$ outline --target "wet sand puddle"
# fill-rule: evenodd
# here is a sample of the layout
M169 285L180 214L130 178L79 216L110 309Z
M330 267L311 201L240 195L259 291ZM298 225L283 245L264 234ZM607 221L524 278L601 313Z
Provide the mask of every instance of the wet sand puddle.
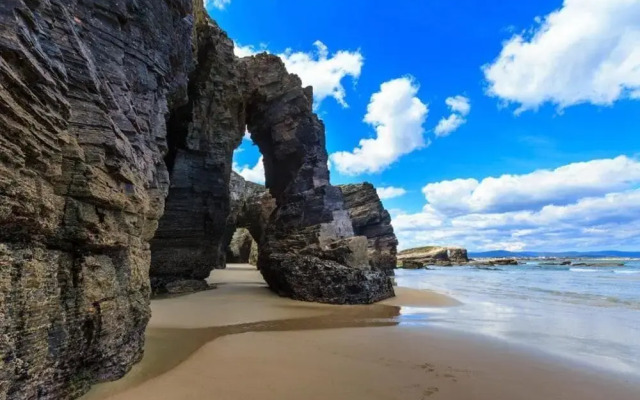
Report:
M400 307L376 304L376 305L332 307L326 314L318 316L256 322L232 325L192 329L170 328L151 328L147 330L146 337L145 354L142 360L123 378L119 380L96 385L81 399L86 400L101 400L138 386L175 368L206 344L224 336L254 332L281 332L351 328L380 327L394 326L399 325Z

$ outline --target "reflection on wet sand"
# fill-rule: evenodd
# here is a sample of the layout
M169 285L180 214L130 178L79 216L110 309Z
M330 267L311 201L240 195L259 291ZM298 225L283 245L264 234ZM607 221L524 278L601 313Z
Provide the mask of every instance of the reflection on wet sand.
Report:
M145 372L139 374L137 379L122 389L136 385L160 375L174 368L204 345L223 336L254 332L275 332L317 330L347 328L396 326L398 322L396 318L400 313L400 307L381 305L350 307L338 309L330 314L316 317L287 319L287 320L266 321L228 326L193 329L153 328L148 330L145 357L135 368Z
M541 398L571 400L635 400L640 389L638 384L592 371L584 370L556 359L517 350L505 343L433 328L433 322L442 316L443 308L460 304L451 298L428 291L397 288L397 298L372 306L335 306L297 302L279 297L268 291L256 270L231 268L225 271L214 271L211 282L219 285L217 289L188 296L152 301L153 316L148 329L146 352L142 361L122 380L95 386L85 399L138 400L214 398L218 400L260 399L265 400L324 400L329 399L374 400L443 398L485 400L537 400Z
M214 296L219 292L222 299L230 292L238 296L242 295L244 301L249 296L262 304L253 304L252 307L263 307L274 301L264 318L278 318L284 315L312 315L314 316L276 319L228 325L197 328L175 328L157 327L153 320L146 332L145 354L142 360L121 380L97 385L82 399L87 400L104 399L144 383L173 369L206 344L224 336L253 332L276 332L393 326L399 323L397 318L400 314L400 306L382 304L355 306L334 306L318 304L307 305L275 297L265 289L264 283L256 279L255 269L242 268L231 268L226 272L251 271L253 279L244 281L231 278L229 282L216 282L218 288L210 293ZM175 296L156 299L153 303L166 305L187 300L188 296Z

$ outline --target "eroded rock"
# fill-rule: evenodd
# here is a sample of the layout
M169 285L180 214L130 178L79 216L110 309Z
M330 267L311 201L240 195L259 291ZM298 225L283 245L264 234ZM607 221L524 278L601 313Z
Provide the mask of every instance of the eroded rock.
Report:
M62 399L80 396L93 382L121 378L142 356L145 329L149 316L149 244L163 211L169 180L163 157L167 148L165 123L167 114L187 101L187 76L195 65L191 46L194 18L191 0L68 1L56 0L38 1L2 0L0 12L0 399Z
M366 238L357 239L340 189L330 184L327 165L328 155L326 150L324 125L313 111L313 94L311 88L303 88L298 77L287 72L279 57L263 54L242 59L241 65L246 77L246 121L252 139L259 147L264 157L266 185L276 202L276 208L270 217L263 240L259 244L258 266L270 287L278 293L294 298L324 302L368 302L394 295L390 280L383 272L372 270L368 262ZM335 292L302 290L306 286L312 287L330 281L334 282ZM376 289L376 294L357 296L344 294L349 291L363 293L370 289ZM297 264L313 269L314 274L300 273ZM312 268L314 260L318 265Z
M366 237L356 235L341 189L330 186L323 124L313 112L311 88L303 88L298 77L289 74L276 56L263 55L239 60L233 54L233 43L205 13L201 0L43 1L3 0L0 13L0 399L60 399L77 397L93 383L122 377L141 356L149 316L150 278L157 289L175 293L206 288L204 281L212 268L224 266L230 226L244 223L260 243L258 264L271 288L281 294L302 300L338 303L368 303L394 295L389 278L369 263ZM246 124L264 156L268 191L241 201L246 212L234 222L230 190L232 153L242 139Z
M197 24L195 32L197 47L197 68L189 76L189 102L183 106L172 111L168 120L169 151L165 159L169 170L171 183L163 216L160 220L158 230L152 242L152 255L151 272L154 291L162 293L165 285L174 280L205 280L213 268L224 268L228 234L227 219L230 212L230 200L229 189L233 150L240 144L245 128L240 76L233 50L233 43L214 21L204 17L202 22Z
M373 269L383 271L388 275L392 275L397 263L397 249L398 241L394 233L389 213L384 208L375 188L369 183L338 186L343 194L346 208L349 212L355 234L367 237L368 241L368 251L369 263Z
M239 228L235 232L227 249L226 261L229 263L250 263L251 253L257 249L257 244L247 229L243 228ZM257 262L257 255L254 255L254 258Z

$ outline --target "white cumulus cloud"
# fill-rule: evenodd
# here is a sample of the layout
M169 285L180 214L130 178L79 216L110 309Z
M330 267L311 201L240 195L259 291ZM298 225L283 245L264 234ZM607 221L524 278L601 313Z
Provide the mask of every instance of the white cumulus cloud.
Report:
M466 97L459 95L447 98L445 102L450 108L452 112L458 113L462 116L467 116L470 112L471 109L470 100Z
M488 177L480 181L473 179L461 179L428 184L422 189L429 204L441 212L449 214L454 213L500 211L535 208L547 204L566 204L584 197L601 195L615 191L628 189L640 184L640 162L625 156L621 156L611 159L603 159L569 164L553 170L539 170L525 175L505 175L498 177Z
M406 194L407 192L404 188L400 188L391 186L389 187L380 187L376 189L378 195L381 200L388 199L390 199L400 197Z
M428 142L425 138L425 131L423 126L427 118L428 108L417 96L419 86L412 78L404 77L385 82L381 86L380 91L372 95L364 121L373 126L376 132L376 138L361 139L358 146L351 152L344 151L333 153L330 158L337 170L344 174L351 175L380 172L388 167L402 156L427 146Z
M236 42L234 42L234 52L235 56L240 57L240 58L247 57L258 54L259 53L263 51L266 51L264 47L256 48L255 46L249 45L242 45Z
M621 156L615 158L568 164L553 170L541 170L521 175L504 175L500 177L488 177L479 181L474 179L460 179L427 184L423 190L427 202L422 212L413 214L398 212L393 216L393 225L403 248L429 244L460 245L475 250L505 249L510 250L572 250L635 249L640 247L640 161Z
M358 51L351 52L343 50L330 54L327 46L319 40L314 43L317 51L308 53L302 52L295 52L290 49L279 55L283 60L288 71L299 76L305 86L314 86L314 97L317 103L328 97L332 97L344 107L348 106L345 100L346 92L342 82L344 78L349 77L355 79L359 78L364 61L362 54Z
M504 43L501 53L493 63L483 68L488 85L488 94L519 105L517 112L535 108L548 101L562 108L581 103L591 103L599 105L609 105L622 98L640 98L640 0L565 0L561 8L536 21L538 25L532 31L516 35Z
M354 51L340 50L332 54L324 43L318 40L314 43L315 51L307 52L289 50L277 55L283 60L288 72L299 76L304 86L313 86L314 92L314 99L317 105L328 97L333 97L342 107L348 107L346 100L346 92L343 82L345 78L350 77L354 80L359 79L364 62L364 58L360 51ZM234 53L238 57L247 57L263 52L269 52L266 45L262 44L258 47L235 43Z
M233 165L233 170L239 174L245 179L252 182L261 184L265 184L265 173L263 160L263 156L260 157L256 164L252 167L247 165L241 166L234 162Z
M205 0L205 5L207 8L212 6L221 10L222 10L228 5L231 3L231 0Z
M470 113L471 107L469 99L466 97L459 95L458 96L450 97L445 100L445 102L452 112L449 117L443 118L440 120L434 131L437 137L442 137L447 136L458 129L464 124L466 123L466 116Z

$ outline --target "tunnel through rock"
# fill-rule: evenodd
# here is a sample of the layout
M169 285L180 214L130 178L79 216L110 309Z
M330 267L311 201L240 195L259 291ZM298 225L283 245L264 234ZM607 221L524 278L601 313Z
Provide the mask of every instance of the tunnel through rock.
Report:
M279 294L303 300L339 303L370 303L393 295L392 285L386 274L369 264L368 237L355 235L351 217L345 203L341 189L329 183L324 125L313 112L313 93L310 87L304 88L298 77L288 73L279 57L265 54L236 60L233 55L233 43L212 23L206 27L216 34L207 34L199 49L199 67L190 79L188 113L184 109L171 116L169 128L178 127L177 132L169 132L168 137L179 136L170 143L169 155L176 154L172 165L169 160L171 183L164 213L152 245L151 281L155 290L161 292L176 287L206 288L205 280L213 268L224 268L227 248L237 227L245 225L257 241L259 250L258 266L269 286ZM238 180L231 172L233 150L242 142L245 124L263 157L267 192L251 183Z

